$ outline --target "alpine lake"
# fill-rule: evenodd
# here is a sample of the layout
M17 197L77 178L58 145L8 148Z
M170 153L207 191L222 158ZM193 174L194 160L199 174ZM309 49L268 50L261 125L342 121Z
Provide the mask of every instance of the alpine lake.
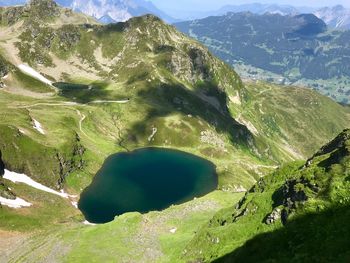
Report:
M90 185L82 192L78 206L86 218L89 222L99 224L113 221L116 216L129 212L135 212L146 213L150 211L162 210L172 205L180 204L204 195L216 189L218 184L218 179L215 165L207 160L185 152L175 150L159 148L144 148L129 152L118 153L108 157L102 167L98 172Z

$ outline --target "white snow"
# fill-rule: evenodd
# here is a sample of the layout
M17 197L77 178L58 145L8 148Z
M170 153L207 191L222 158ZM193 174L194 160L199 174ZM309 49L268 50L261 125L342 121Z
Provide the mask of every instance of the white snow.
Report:
M83 224L92 226L97 225L89 222L90 221L85 220L83 223Z
M24 174L20 174L13 172L9 171L5 169L5 173L3 177L3 178L11 181L14 183L23 183L39 190L40 190L57 195L62 197L65 198L74 197L67 194L68 193L60 192L56 191L39 183L36 182L26 175Z
M27 74L36 79L42 82L51 86L52 86L52 81L49 80L42 75L34 69L29 66L24 64L19 64L18 67L22 72Z
M169 230L170 233L175 234L177 230L177 228L171 228L173 229Z
M77 210L78 208L78 202L74 201L71 201L72 206L74 206Z
M33 124L34 122L33 128L35 129L40 133L44 135L45 135L45 132L42 127L41 123L34 119L33 120Z
M148 140L150 143L156 134L158 130L157 128L153 127L152 129L152 133L148 138Z
M16 209L24 207L30 207L32 204L22 199L17 197L15 200L7 199L0 197L0 204L3 205L7 206L11 208L15 208Z
M89 102L91 104L97 104L110 103L114 103L125 104L131 101L129 100L131 99L125 99L123 100L97 100Z

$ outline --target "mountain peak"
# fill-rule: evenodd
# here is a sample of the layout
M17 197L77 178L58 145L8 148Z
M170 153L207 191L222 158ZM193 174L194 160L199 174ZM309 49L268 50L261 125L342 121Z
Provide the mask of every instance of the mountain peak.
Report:
M33 6L44 6L49 8L56 7L58 6L56 2L53 0L30 0L28 3L28 5L32 7Z
M56 16L58 16L60 12L59 11L59 7L57 3L55 1L51 0L31 0L26 6L27 11L33 16L41 19Z
M341 11L345 10L345 7L342 5L337 5L333 7L332 10L335 11Z

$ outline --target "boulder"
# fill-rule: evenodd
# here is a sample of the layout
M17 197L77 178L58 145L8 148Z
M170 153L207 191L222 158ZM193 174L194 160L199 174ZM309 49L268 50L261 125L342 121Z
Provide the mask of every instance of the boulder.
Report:
M279 208L275 208L270 215L268 215L265 221L265 223L269 225L274 224L277 220L281 219L281 210Z

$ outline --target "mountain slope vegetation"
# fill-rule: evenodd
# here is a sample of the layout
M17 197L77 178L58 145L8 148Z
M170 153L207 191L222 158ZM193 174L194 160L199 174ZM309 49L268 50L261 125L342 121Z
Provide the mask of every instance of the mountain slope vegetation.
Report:
M187 254L199 261L206 261L221 257L215 262L265 262L278 261L282 262L299 261L303 262L311 260L329 262L346 262L349 258L350 253L348 246L349 228L343 224L349 220L349 194L350 188L349 179L350 141L350 130L345 130L333 140L324 146L311 158L305 163L297 163L282 167L270 175L262 179L240 200L236 206L218 212L213 218L196 236L187 247Z
M277 14L268 14L258 15L249 13L229 13L223 16L211 17L198 20L177 23L176 27L181 31L198 40L210 48L213 53L234 67L243 78L262 79L271 82L307 86L342 103L349 103L349 56L349 31L341 31L327 30L326 24L315 16L310 14L293 16L284 16ZM216 31L218 25L222 30Z
M12 262L18 260L37 262L54 260L80 262L88 260L107 261L120 256L121 260L151 262L157 261L171 262L177 259L202 225L220 210L237 202L252 185L279 166L287 162L306 158L349 125L350 113L349 109L313 91L294 87L283 87L262 82L244 83L231 67L214 56L202 45L180 33L172 26L151 15L134 18L123 23L103 25L91 18L61 7L51 0L32 0L26 6L0 8L0 35L0 175L3 169L25 174L36 181L57 191L56 195L2 178L0 182L0 196L9 199L21 198L31 203L30 207L15 209L3 205L0 209L0 222L1 250L0 261ZM108 156L118 152L130 151L143 147L160 147L177 149L203 157L215 164L219 180L218 189L206 196L167 209L146 214L130 213L118 217L111 223L99 226L87 225L80 211L75 207L80 194L89 184Z

